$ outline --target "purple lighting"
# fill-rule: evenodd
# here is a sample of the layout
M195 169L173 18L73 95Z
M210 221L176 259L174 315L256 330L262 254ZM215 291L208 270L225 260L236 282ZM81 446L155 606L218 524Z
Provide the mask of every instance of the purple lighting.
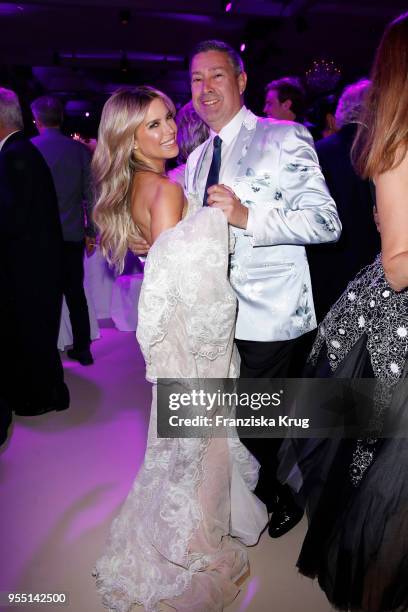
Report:
M90 113L89 112L85 112L85 117L89 117L90 115Z
M249 609L250 604L254 597L260 586L260 580L258 576L253 577L248 584L247 591L239 609L239 612L243 612Z
M243 52L245 51L246 45L245 43L242 43L240 47L240 51Z
M24 6L17 5L14 3L5 3L1 2L0 5L0 15L5 16L10 16L15 15L24 10Z
M232 2L228 2L225 7L225 12L230 12L232 8Z

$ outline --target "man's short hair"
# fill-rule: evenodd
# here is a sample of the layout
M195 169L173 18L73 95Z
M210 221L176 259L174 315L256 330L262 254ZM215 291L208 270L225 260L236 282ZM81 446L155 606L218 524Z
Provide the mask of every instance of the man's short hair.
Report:
M339 129L345 125L356 122L359 120L365 97L371 84L371 80L363 79L346 87L343 91L338 102L335 114L336 124Z
M189 69L191 74L191 67L193 59L197 54L212 51L217 51L225 53L228 57L236 75L237 76L243 72L244 72L244 64L240 54L228 44L222 41L216 40L207 40L199 43L195 46L190 56Z
M35 119L39 119L42 124L46 127L52 127L61 126L63 119L63 106L60 100L53 96L45 95L35 100L31 105L31 109L34 115Z
M284 77L279 79L274 80L267 84L266 89L267 94L271 90L275 90L277 93L279 102L282 103L288 100L292 102L290 110L298 117L304 115L306 104L306 92L299 79L295 77Z
M9 129L22 130L24 126L21 108L17 94L13 91L5 88L0 88L0 123L4 128Z

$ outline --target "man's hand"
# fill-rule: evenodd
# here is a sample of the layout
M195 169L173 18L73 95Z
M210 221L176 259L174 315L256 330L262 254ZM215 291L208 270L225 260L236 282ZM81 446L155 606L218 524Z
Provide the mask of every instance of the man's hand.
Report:
M229 223L234 226L239 228L246 229L248 218L248 208L243 205L232 189L224 185L220 184L211 186L207 191L208 195L207 201L209 206L221 209L224 213Z
M134 237L129 238L128 243L129 248L134 254L138 256L142 256L147 255L151 245L145 240L140 236L132 238Z
M87 256L89 257L94 253L96 246L96 238L94 237L86 236L85 239L85 248Z

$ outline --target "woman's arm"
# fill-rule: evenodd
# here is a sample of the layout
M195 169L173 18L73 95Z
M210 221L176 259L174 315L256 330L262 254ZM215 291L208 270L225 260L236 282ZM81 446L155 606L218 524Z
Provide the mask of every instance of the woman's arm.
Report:
M408 152L401 163L395 168L382 174L375 178L377 206L381 235L382 256L385 275L389 283L394 290L399 291L408 287Z
M163 179L160 183L157 190L156 195L150 207L151 222L150 227L152 244L162 232L176 225L182 218L184 203L184 193L182 188L179 184L174 183L167 179Z

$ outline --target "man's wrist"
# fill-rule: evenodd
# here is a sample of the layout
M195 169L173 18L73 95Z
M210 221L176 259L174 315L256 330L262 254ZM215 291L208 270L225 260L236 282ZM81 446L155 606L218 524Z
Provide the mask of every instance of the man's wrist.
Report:
M244 235L248 236L253 237L254 232L253 231L253 212L251 209L247 208L247 220Z
M244 206L243 215L243 229L247 229L248 219L248 208Z
M241 220L240 227L245 230L247 229L248 221L248 212L249 212L248 208L241 203Z

